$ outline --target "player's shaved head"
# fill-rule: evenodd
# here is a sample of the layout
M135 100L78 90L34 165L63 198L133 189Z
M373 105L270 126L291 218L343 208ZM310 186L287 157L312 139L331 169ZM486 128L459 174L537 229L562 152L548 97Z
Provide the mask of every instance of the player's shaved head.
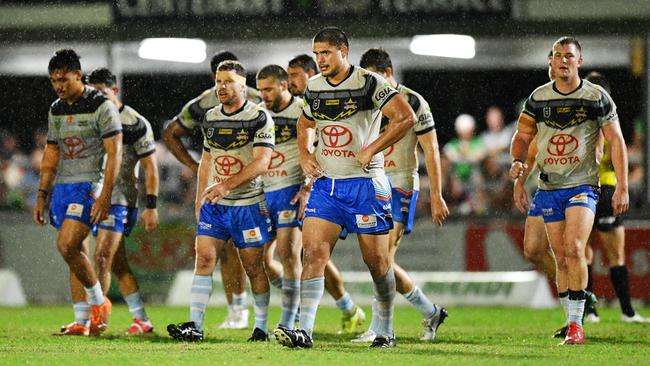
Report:
M313 39L313 43L327 43L336 47L340 49L341 47L349 48L349 44L348 39L346 35L340 28L336 27L325 27L316 34Z
M295 57L289 61L288 66L289 68L297 67L301 68L305 73L309 73L310 69L314 71L314 73L318 73L318 69L315 60L310 56L306 54L302 54Z
M366 68L373 67L377 72L385 73L388 68L392 68L392 62L388 53L384 50L380 48L372 48L365 51L362 55L360 61L360 65L362 68Z
M577 51L581 54L581 46L579 42L576 38L568 36L563 36L554 42L554 45L567 45L572 44L576 47Z
M258 72L256 77L258 80L267 78L272 77L281 82L288 80L288 75L286 71L282 67L278 65L266 65Z

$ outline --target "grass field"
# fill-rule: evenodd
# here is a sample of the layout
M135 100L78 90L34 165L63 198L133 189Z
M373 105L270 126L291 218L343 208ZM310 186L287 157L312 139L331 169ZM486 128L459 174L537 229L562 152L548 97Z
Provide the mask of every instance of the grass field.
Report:
M57 365L164 365L170 364L251 365L442 365L549 365L570 364L575 361L582 365L650 365L650 324L625 324L619 321L619 309L601 309L601 324L586 324L587 344L580 346L558 346L558 340L549 336L564 320L560 310L539 310L496 308L449 308L450 316L441 328L435 343L423 343L418 340L421 330L419 313L411 308L398 308L396 314L397 348L384 350L369 349L364 345L350 343L347 336L335 334L339 327L339 311L333 308L319 309L315 347L309 351L283 348L275 342L248 344L246 340L251 331L219 331L215 325L225 317L225 308L209 308L206 319L206 340L201 344L174 343L166 334L165 324L186 321L188 309L149 305L148 312L157 326L157 334L145 337L125 336L124 331L131 321L126 306L114 306L110 329L101 338L57 337L51 335L62 324L69 322L72 316L71 306L31 307L23 308L0 308L0 365L38 364ZM279 309L273 308L270 317L272 325L279 319ZM650 315L650 309L639 309L642 314Z

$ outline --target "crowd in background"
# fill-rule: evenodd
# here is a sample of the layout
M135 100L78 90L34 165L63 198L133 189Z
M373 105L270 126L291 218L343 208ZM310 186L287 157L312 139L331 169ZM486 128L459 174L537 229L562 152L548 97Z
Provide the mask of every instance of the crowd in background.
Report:
M454 217L508 216L517 214L512 202L512 180L507 176L510 165L509 144L516 127L516 121L508 123L504 120L504 112L497 106L490 106L485 109L485 116L477 122L476 118L468 114L459 114L454 123L455 137L440 146L443 183L443 194ZM46 130L35 130L31 144L21 144L15 135L6 130L0 129L0 209L18 209L31 210L35 201L38 184L40 163L46 140ZM166 148L160 140L155 148L160 168L160 199L165 208L166 215L182 217L193 211L195 192L195 179L191 171L180 163ZM643 186L643 152L644 130L642 121L635 121L634 137L628 141L630 172L630 202L642 202ZM423 156L419 160L421 185L417 216L430 216L428 185ZM535 179L529 179L531 191L535 189ZM22 145L33 146L32 151L23 151ZM201 151L197 149L195 159L199 157ZM478 135L480 127L485 130Z

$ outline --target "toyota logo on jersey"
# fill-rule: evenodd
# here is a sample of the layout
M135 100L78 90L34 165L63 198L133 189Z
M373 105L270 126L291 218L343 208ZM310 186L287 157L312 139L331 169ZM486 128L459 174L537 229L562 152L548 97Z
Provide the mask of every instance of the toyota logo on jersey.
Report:
M383 151L383 155L386 157L390 155L394 150L394 145L389 146L388 148Z
M547 151L550 155L560 157L566 156L572 153L579 148L579 143L577 138L569 134L558 134L554 135L549 139L547 147Z
M271 158L271 160L268 168L271 169L276 169L280 167L284 162L285 161L285 157L283 154L276 150Z
M85 142L81 138L76 136L71 136L73 137L68 137L63 140L63 143L65 147L65 151L63 151L63 159L66 160L81 158L85 157L83 153L85 152L86 148Z
M240 172L243 167L243 163L237 158L233 156L229 155L222 155L217 157L214 161L215 165L215 169L217 173L222 176L231 176L236 174Z
M328 125L321 130L322 140L325 146L333 148L339 148L344 147L350 144L352 140L352 135L351 131L347 128L342 126L334 125Z

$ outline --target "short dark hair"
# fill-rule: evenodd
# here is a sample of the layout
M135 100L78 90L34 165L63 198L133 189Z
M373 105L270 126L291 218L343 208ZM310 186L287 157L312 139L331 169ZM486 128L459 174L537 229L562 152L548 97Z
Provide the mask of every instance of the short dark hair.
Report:
M212 74L216 73L218 65L222 62L225 61L238 61L238 59L232 52L223 50L218 52L213 55L210 63L211 67Z
M582 53L581 48L581 46L579 42L575 37L567 36L563 36L554 42L554 45L557 44L563 45L572 44L576 47L579 52Z
M218 64L216 72L217 71L235 71L235 73L246 78L246 72L244 66L238 61L230 60L226 60Z
M288 75L286 71L279 65L272 64L265 66L259 70L256 77L258 80L267 78L272 77L281 82L288 80Z
M316 73L320 72L319 71L315 61L312 57L306 54L302 54L295 57L289 61L288 66L291 67L299 67L303 69L305 73L308 73L311 69Z
M108 87L114 87L117 82L117 78L109 69L105 68L96 68L86 75L86 84L104 84Z
M553 52L554 52L552 48L549 52L548 57L549 58L553 57Z
M344 46L349 49L349 44L348 39L346 35L340 28L336 27L326 27L322 29L314 36L313 41L314 43L319 42L326 42L340 49L340 48Z
M48 68L49 73L51 73L55 70L67 69L67 71L81 71L80 57L74 50L70 49L61 49L56 51L49 61Z
M380 72L386 72L387 68L393 68L391 59L388 53L384 50L380 48L372 48L365 51L362 55L360 61L360 66L363 68L373 67Z
M609 94L611 94L611 87L608 81L604 75L596 71L592 71L584 78L588 81L592 83L600 86Z

